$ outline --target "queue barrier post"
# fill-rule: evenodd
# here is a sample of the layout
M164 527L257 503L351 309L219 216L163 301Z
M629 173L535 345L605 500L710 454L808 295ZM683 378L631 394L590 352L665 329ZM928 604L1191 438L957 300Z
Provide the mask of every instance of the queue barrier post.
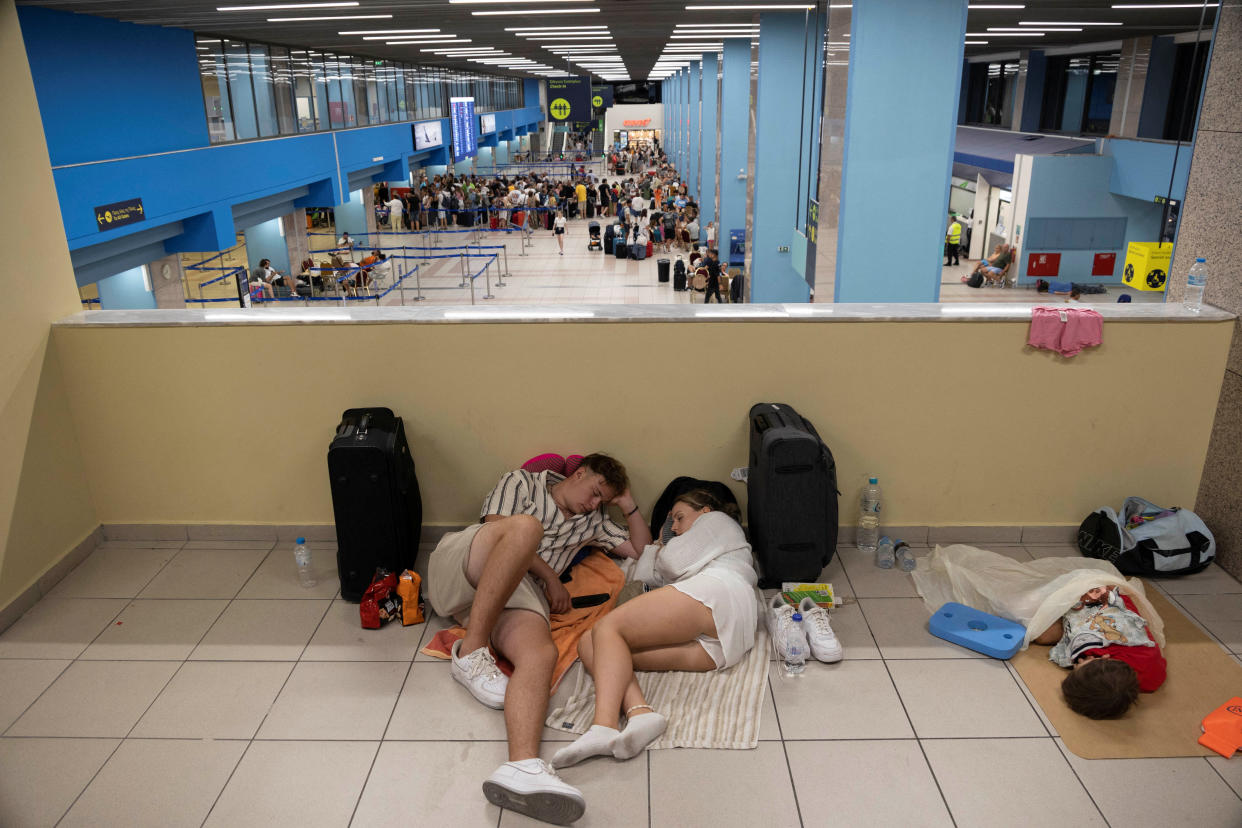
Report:
M484 298L487 299L493 299L496 297L491 293L490 278L490 268L493 261L495 261L495 257L493 254L489 259L484 268L485 284L487 292Z
M467 267L465 255L459 252L458 257L462 276L462 280L458 287L465 287L467 280ZM471 288L473 288L472 279L471 280Z

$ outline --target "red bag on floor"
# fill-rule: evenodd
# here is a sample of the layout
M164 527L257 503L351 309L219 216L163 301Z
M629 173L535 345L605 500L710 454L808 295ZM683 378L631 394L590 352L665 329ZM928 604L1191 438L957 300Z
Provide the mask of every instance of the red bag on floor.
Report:
M378 568L372 582L365 592L360 602L360 610L361 624L364 629L377 629L389 621L401 618L402 599L397 593L398 575Z

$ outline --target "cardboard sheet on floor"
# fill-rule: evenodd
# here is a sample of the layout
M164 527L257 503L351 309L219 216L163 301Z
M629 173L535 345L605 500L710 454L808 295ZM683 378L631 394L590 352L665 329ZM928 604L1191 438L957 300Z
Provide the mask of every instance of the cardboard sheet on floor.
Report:
M1122 719L1095 721L1072 712L1061 697L1060 685L1067 671L1048 660L1049 647L1032 645L1012 658L1012 663L1068 749L1085 759L1207 756L1218 755L1198 744L1201 719L1242 689L1242 667L1149 583L1145 583L1147 595L1164 622L1167 644L1164 650L1169 672L1165 683L1157 692L1141 694L1140 701Z

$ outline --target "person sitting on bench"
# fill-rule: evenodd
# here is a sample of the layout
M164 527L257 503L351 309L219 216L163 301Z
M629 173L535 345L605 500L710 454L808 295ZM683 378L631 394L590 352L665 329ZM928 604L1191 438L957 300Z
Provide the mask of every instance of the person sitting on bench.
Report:
M991 284L997 284L1001 283L1013 259L1013 249L1011 245L1003 242L997 245L992 256L988 258L981 259L970 276L963 276L960 280L964 283L969 282L974 275L982 271L984 279Z

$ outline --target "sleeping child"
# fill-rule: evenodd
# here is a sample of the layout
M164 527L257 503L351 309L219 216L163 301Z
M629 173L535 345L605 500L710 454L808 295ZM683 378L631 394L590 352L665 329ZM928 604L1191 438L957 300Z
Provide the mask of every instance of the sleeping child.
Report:
M1088 590L1073 607L1032 641L1038 644L1053 644L1048 658L1060 666L1070 668L1071 672L1062 683L1062 694L1071 710L1093 719L1119 718L1136 702L1140 692L1153 692L1163 684L1166 676L1166 661L1130 597L1115 587L1100 586Z
M911 575L931 612L951 600L1021 623L1027 628L1022 649L1030 643L1053 645L1048 657L1056 664L1073 670L1062 684L1062 693L1070 709L1093 719L1121 717L1137 699L1139 692L1152 692L1163 684L1167 668L1159 646L1164 643L1163 622L1147 599L1141 580L1124 578L1110 562L1088 558L1045 558L1022 563L993 552L962 545L936 548Z

